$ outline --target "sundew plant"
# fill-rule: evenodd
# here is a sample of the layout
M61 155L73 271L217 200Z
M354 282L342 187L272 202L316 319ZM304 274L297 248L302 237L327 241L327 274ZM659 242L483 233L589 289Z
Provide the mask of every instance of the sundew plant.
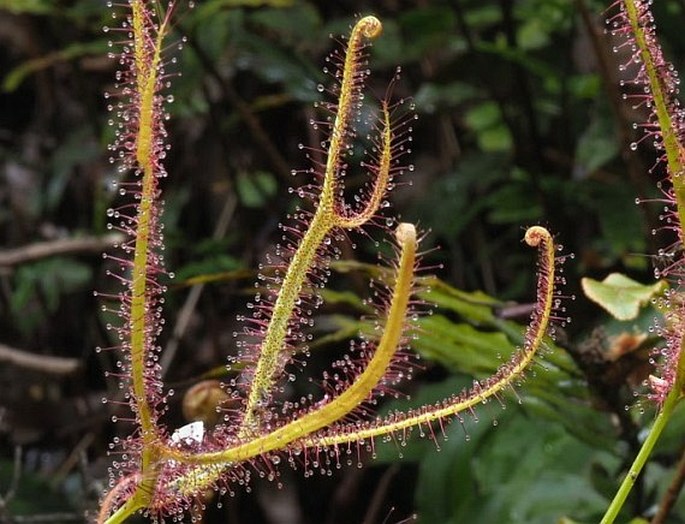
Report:
M116 0L112 2L12 0L0 6L0 64L9 66L0 86L0 269L0 522L194 522L203 521L288 522L563 523L683 524L685 389L683 264L685 181L685 113L679 100L680 77L666 55L677 58L683 42L659 43L685 19L685 2L612 0L610 6L584 0L500 0L413 2L345 3L281 0Z
M283 238L259 277L258 292L250 303L235 342L237 350L227 365L243 370L223 387L230 402L218 407L221 418L216 427L168 428L164 419L169 393L161 378L157 338L161 330L165 274L161 225L163 179L168 175L163 163L168 149L165 125L168 78L165 71L167 40L176 3L161 7L155 2L132 0L116 8L122 25L110 29L121 49L116 90L107 95L115 117L117 138L111 149L122 176L119 188L123 201L109 212L111 227L126 235L117 252L106 256L121 268L111 275L121 283L121 291L101 298L119 303L120 324L110 326L119 343L111 349L121 356L118 373L136 430L128 437L112 444L114 462L109 491L103 497L97 519L98 523L118 524L139 511L158 521L168 516L178 520L210 488L226 494L244 488L255 474L279 482L281 467L292 467L307 476L356 461L374 450L377 439L389 437L402 444L413 432L437 441L447 424L470 414L477 406L501 395L516 385L542 345L560 300L555 291L560 256L548 230L536 225L525 231L525 243L539 250L536 304L521 348L495 374L436 403L381 417L373 414L378 397L395 392L413 371L408 349L413 337L422 337L413 320L426 306L416 295L422 288L420 234L413 224L395 221L388 213L388 192L414 169L405 160L411 141L413 114L403 101L392 101L390 88L372 121L366 122L364 90L369 71L367 49L373 39L382 38L382 22L374 16L360 16L340 49L328 58L333 85L327 88L336 101L320 102L318 128L327 130L327 139L321 144L322 162L310 155L309 184L296 191L307 201L282 223ZM321 395L294 400L282 398L283 385L293 377L308 354L306 329L322 300L320 291L327 281L329 262L339 256L338 242L350 232L363 229L388 236L395 257L389 262L391 279L375 283L374 301L376 334L359 337L321 380ZM367 173L368 184L348 202L344 189L346 173L359 168ZM363 159L357 167L349 165L362 125L373 128Z
M630 145L630 150L637 151L643 141L653 145L659 157L653 169L665 172L664 179L657 184L661 196L655 201L663 206L663 212L660 216L664 229L675 236L674 243L659 250L665 262L655 268L655 277L667 279L671 285L655 303L663 313L663 320L657 321L654 327L655 332L664 339L664 344L655 350L653 361L658 364L655 374L650 375L646 384L650 390L650 397L658 406L658 415L601 523L606 524L615 520L668 421L685 394L685 321L682 296L683 270L682 244L685 240L682 227L685 215L685 150L683 146L685 115L678 99L680 79L674 67L665 59L658 41L650 0L623 0L612 4L607 24L612 35L620 39L622 43L614 48L615 52L628 47L628 61L620 66L621 71L635 74L631 81L621 83L625 91L623 98L632 102L634 109L647 108L648 119L633 126L643 130L642 137ZM654 520L662 523L674 500L660 508Z

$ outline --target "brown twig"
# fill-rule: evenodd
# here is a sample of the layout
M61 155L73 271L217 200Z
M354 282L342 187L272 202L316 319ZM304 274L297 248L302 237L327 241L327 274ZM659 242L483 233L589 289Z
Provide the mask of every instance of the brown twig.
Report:
M0 251L0 267L5 266L12 266L53 256L68 254L79 253L100 252L123 240L123 236L117 232L99 237L84 237L61 239L52 241L40 242L23 246L17 248Z
M5 362L23 368L56 375L68 375L73 373L80 367L80 362L78 359L46 355L33 354L25 351L0 344L0 362Z
M95 436L93 432L87 432L79 441L69 454L69 455L59 467L52 474L50 482L53 487L55 487L64 480L69 473L78 465L83 455L95 440Z
M680 492L685 484L685 447L683 451L677 466L676 473L663 497L657 513L652 520L650 524L664 524L669 514L678 498Z

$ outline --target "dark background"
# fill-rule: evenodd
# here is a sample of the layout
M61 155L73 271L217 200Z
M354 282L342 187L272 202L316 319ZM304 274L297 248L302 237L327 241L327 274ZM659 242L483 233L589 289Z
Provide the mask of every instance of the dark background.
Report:
M331 82L321 70L337 36L346 33L356 14L374 13L384 21L384 33L371 50L367 105L376 107L399 64L403 73L393 89L393 99L411 98L417 114L409 160L415 168L391 195L394 214L427 230L425 265L435 265L438 278L459 290L484 292L502 301L487 309L493 321L510 317L522 324L534 293L534 254L520 242L526 225L545 224L575 258L566 262L567 314L574 322L559 331L549 380L543 363L515 395L483 408L478 420L452 425L440 446L419 439L400 454L392 445L361 470L354 466L311 478L283 469L283 490L258 480L221 503L208 502L206 522L255 523L401 522L416 512L422 522L553 522L564 516L583 522L599 521L623 468L638 448L643 406L625 411L649 364L641 337L656 313L647 310L636 322L617 323L581 295L579 279L620 271L643 283L652 283L652 253L670 240L649 234L659 225L660 206L635 206L635 197L656 195L655 183L662 175L648 139L633 153L629 144L640 137L631 125L648 117L621 98L620 80L634 74L618 70L630 50L611 51L617 42L604 33L603 3L586 0L491 0L339 2L204 0L191 10L181 5L171 42L189 39L180 53L173 44L167 54L170 79L168 179L164 180L166 261L176 277L169 285L161 346L171 353L165 378L176 391L167 420L171 428L185 424L179 405L185 391L203 374L219 370L234 347L235 318L251 295L256 269L281 236L276 226L298 202L287 188L308 182L306 175L291 176L290 170L309 167L299 144L318 144L324 138L308 122L316 117L317 84ZM107 484L107 447L112 438L130 432L125 423L111 424L112 406L100 402L118 388L104 373L114 367L115 355L93 349L110 345L106 324L113 321L92 291L114 288L100 253L109 244L106 211L118 198L110 183L118 177L106 151L114 136L103 92L112 89L117 62L107 58L111 10L101 1L10 0L0 4L0 346L0 522L33 522L40 514L52 522L80 522ZM464 310L436 309L446 328L417 345L425 357L411 386L412 398L440 398L497 367L502 357L493 344L510 340ZM331 294L319 314L315 339L359 318L355 300L367 293L367 274L333 272L330 289L351 291L352 296ZM676 423L625 510L650 515L668 483L682 443ZM677 0L656 2L655 13L666 54L678 65L684 49L685 4ZM374 241L361 237L341 247L345 258L376 262ZM445 349L467 332L479 349L467 363ZM341 339L314 353L312 367L317 370L348 345ZM14 352L62 358L18 361ZM668 522L685 522L683 502ZM36 255L24 248L45 241L45 251ZM197 280L206 282L199 296L188 298ZM349 192L363 183L362 177L350 177ZM304 378L294 386L298 392L311 387Z

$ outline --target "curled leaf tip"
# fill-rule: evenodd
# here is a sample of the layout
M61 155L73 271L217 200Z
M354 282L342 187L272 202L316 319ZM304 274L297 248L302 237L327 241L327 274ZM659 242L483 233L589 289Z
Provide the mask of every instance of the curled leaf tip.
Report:
M361 31L364 37L372 39L378 37L382 32L382 23L376 16L370 15L362 18L358 21L356 25Z
M539 246L541 242L549 240L551 236L548 230L541 226L532 226L527 229L524 238L525 242L531 247L535 247Z
M395 234L397 240L399 244L412 243L416 243L416 230L414 225L410 223L400 223L397 228Z

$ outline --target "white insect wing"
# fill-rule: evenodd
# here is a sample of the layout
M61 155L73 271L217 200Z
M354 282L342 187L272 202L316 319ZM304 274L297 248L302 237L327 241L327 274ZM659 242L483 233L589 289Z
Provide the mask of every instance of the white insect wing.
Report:
M204 425L202 421L196 421L181 427L174 431L171 437L171 441L176 444L183 443L187 445L191 445L195 443L201 443L204 437L205 431Z

